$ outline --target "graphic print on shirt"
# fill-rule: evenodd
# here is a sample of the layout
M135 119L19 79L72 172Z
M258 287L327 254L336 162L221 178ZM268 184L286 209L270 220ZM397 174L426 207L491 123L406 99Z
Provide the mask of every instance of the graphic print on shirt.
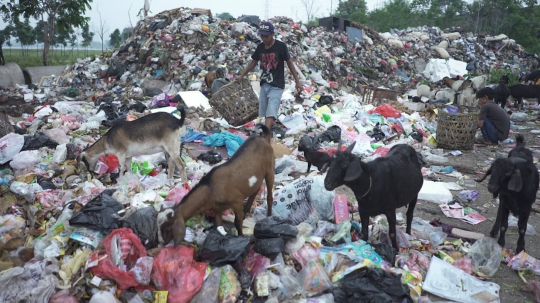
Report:
M269 84L273 83L273 77L272 70L276 69L278 65L278 57L276 53L264 53L262 54L261 55L261 67L263 70L261 77L261 81L262 80Z

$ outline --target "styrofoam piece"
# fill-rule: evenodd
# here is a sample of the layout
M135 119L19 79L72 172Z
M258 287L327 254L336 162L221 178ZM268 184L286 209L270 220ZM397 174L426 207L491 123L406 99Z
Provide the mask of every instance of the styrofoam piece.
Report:
M207 97L203 95L200 91L183 91L178 93L186 105L192 107L197 107L201 106L206 110L211 108Z
M443 201L450 201L454 198L452 194L447 188L443 182L433 182L425 179L423 185L418 195L418 199L424 200L436 203L440 203Z
M412 110L419 111L425 108L425 104L423 103L418 103L409 101L405 101L404 104L406 107Z
M458 302L467 303L473 303L492 302L490 303L500 302L499 294L500 292L500 286L492 282L483 282L466 273L460 269L455 267L436 257L432 257L431 261L425 281L423 285L423 290L443 298Z
M468 74L466 69L467 63L465 62L452 59L445 60L443 59L431 59L426 66L423 74L427 78L432 82L437 82L441 80L445 77L455 77L461 75Z

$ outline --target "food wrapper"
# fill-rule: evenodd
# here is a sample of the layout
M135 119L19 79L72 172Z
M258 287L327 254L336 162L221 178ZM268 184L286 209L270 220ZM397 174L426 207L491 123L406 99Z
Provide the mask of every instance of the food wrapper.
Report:
M511 269L518 270L529 270L533 271L536 275L540 275L540 261L527 254L525 251L521 251L521 252L513 257L508 264L508 265Z

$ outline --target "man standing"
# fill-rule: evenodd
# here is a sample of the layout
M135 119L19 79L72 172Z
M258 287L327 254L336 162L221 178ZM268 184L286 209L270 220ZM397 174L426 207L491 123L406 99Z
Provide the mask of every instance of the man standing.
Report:
M0 66L4 66L5 64L5 59L3 53L2 47L4 42L3 38L0 38Z
M287 61L287 65L295 80L296 84L296 90L300 93L303 89L302 85L300 82L286 44L280 41L274 40L274 26L268 22L261 22L258 33L263 42L258 45L253 55L251 56L252 60L240 76L236 77L236 81L240 82L247 73L249 73L261 60L261 65L262 73L260 83L261 87L259 101L259 117L266 117L265 124L270 130L278 114L281 98L285 86L284 65Z
M506 112L499 106L493 102L494 93L493 89L489 87L486 87L479 90L476 94L479 106L481 106L480 112L477 124L477 127L481 129L484 140L475 140L475 143L485 144L490 145L495 144L508 138L510 127L510 120Z

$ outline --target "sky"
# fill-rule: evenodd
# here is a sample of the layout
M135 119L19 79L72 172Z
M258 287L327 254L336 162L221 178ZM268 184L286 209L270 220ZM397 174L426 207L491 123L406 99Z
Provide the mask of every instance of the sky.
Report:
M227 12L236 17L243 15L258 15L263 21L265 18L265 3L268 2L268 17L281 16L286 16L291 18L296 21L300 20L307 21L307 16L305 6L302 2L314 2L314 17L328 17L332 7L335 11L339 0L181 0L177 1L173 0L149 0L150 6L150 11L149 15L154 15L163 11L181 7L210 9L213 15L220 13ZM89 22L90 30L97 33L94 36L94 41L100 41L97 32L100 29L99 12L105 25L103 29L109 29L105 34L108 40L109 35L116 29L122 30L122 29L130 26L130 19L134 27L139 19L137 15L144 5L144 0L94 0L91 4L92 9L85 14L92 19ZM378 6L381 7L385 0L367 0L368 10L371 10ZM4 27L5 23L0 19L0 29Z

